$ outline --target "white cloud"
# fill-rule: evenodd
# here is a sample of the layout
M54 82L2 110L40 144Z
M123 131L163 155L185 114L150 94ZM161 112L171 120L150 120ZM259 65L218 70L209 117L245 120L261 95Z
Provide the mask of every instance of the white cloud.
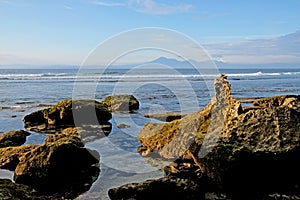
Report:
M160 3L158 3L152 0L130 0L128 4L130 8L131 8L138 12L150 14L170 14L180 12L187 12L192 10L193 8L194 10L194 6L187 4L175 5L171 5Z
M94 1L93 3L100 6L114 7L117 6L125 6L128 4L126 3L115 2L101 1Z
M100 1L94 1L93 3L100 6L114 7L119 6L127 7L137 12L149 14L158 15L164 15L168 14L184 12L188 12L195 8L193 7L195 6L188 4L179 4L181 5L176 4L172 5L163 3L159 3L153 0L129 0L124 2Z
M64 4L64 9L69 10L73 10L73 7L65 5Z
M216 60L221 60L225 62L234 63L246 63L250 64L267 63L291 63L300 62L300 30L298 32L279 37L275 37L270 39L262 39L250 40L246 42L231 42L218 44L214 44L204 45L204 46L212 57Z

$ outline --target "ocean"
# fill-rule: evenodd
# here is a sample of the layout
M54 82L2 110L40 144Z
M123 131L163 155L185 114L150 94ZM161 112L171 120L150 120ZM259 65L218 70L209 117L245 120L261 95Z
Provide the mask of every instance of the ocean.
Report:
M81 195L78 199L107 199L107 189L131 182L137 182L148 179L160 177L164 174L154 163L141 157L136 150L139 144L136 137L143 125L147 122L156 120L143 117L142 114L151 113L180 113L185 114L200 110L208 103L214 94L212 89L213 81L218 75L207 70L201 74L193 69L187 69L165 70L153 69L146 72L123 68L113 68L105 70L89 69L82 71L75 69L50 69L40 69L32 67L31 69L0 69L0 134L8 131L25 128L22 120L25 115L36 110L41 109L65 99L75 98L91 98L101 101L107 96L114 94L129 93L134 95L140 102L140 109L135 113L127 114L117 113L113 114L111 133L107 137L86 143L87 147L99 151L101 158L101 174L88 192ZM218 73L226 74L232 87L232 95L237 98L268 97L280 95L300 95L300 68L266 68L262 69L257 67L245 69L219 69ZM43 134L33 132L25 144L41 144L47 136ZM12 178L12 172L0 169L0 178ZM120 129L115 126L120 123L130 125L130 128Z

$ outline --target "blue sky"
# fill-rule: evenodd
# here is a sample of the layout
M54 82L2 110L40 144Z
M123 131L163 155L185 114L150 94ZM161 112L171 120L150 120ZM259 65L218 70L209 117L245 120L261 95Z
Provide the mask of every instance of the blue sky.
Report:
M147 27L159 27L174 30L186 35L205 47L212 56L225 62L241 62L246 55L235 57L234 52L238 54L250 41L252 47L251 51L254 52L258 39L263 39L264 48L269 45L274 46L273 42L280 37L300 30L300 0L253 0L249 1L227 0L188 0L184 1L174 0L57 0L0 0L0 17L1 21L0 28L1 33L0 42L0 65L17 64L50 65L58 64L71 65L79 65L98 44L119 33L133 29ZM300 61L298 53L294 49L291 61ZM287 62L290 57L289 52L284 52L285 57L282 61ZM257 55L251 53L250 62ZM262 51L262 55L266 53L274 55L271 51L266 52ZM270 62L261 58L260 62Z

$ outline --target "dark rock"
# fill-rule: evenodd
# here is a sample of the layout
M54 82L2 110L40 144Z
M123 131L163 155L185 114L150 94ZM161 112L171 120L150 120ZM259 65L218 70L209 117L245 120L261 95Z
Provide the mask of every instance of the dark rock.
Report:
M151 114L153 113L149 114L143 114L144 117L157 119L161 121L169 122L179 119L183 118L185 115L174 113L159 114L157 113L153 114L155 113Z
M205 195L201 183L194 180L189 179L185 179L169 176L171 177L165 177L155 180L148 180L142 183L133 183L121 186L117 188L113 188L108 191L108 194L111 200L129 199L136 200L151 200L155 199L160 200L166 199L183 200L193 200L195 199L200 200L205 199Z
M106 123L113 117L105 104L96 101L90 100L64 100L55 105L42 110L39 110L25 116L23 120L25 124L25 126L28 130L43 131L56 130L60 131L66 127L70 127L86 125L94 125Z
M44 196L40 196L36 191L29 187L25 185L13 183L13 182L7 179L0 179L0 199L3 200L31 200L35 199L36 200L41 200L54 199L56 198L52 198Z
M61 135L54 135L47 138L45 144L39 146L24 154L19 158L19 162L15 170L14 178L15 182L27 185L35 189L41 193L45 194L62 193L66 194L66 191L73 191L68 194L73 197L87 190L95 180L94 180L99 174L99 169L96 164L99 163L99 156L97 152L83 148L81 143L78 140L76 135L64 133Z
M17 131L12 131L5 133L1 135L0 136L0 148L12 146L19 146L25 143L26 141L26 137L30 135L30 133L22 130L15 130Z
M107 105L110 111L113 112L119 111L120 112L133 112L139 109L139 101L132 95L127 94L124 94L120 95L115 95L106 97L101 103Z

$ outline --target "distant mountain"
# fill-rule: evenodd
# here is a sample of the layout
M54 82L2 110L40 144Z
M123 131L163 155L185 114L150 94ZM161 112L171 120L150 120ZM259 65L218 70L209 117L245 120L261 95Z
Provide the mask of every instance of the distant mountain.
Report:
M221 69L238 68L300 68L300 63L277 63L257 64L246 64L228 63L214 60L205 62L187 61L181 61L174 59L162 57L161 57L151 61L144 64L155 64L153 63L166 65L175 68L179 69L178 68L182 69L187 68L192 68L191 63L195 66L199 66L202 68L208 68L212 67L212 61L216 66L216 67Z
M195 63L195 61L180 61L176 59L168 58L164 57L160 57L152 61L145 63L148 64L160 64L168 66L175 68L184 68L191 67L191 64Z

